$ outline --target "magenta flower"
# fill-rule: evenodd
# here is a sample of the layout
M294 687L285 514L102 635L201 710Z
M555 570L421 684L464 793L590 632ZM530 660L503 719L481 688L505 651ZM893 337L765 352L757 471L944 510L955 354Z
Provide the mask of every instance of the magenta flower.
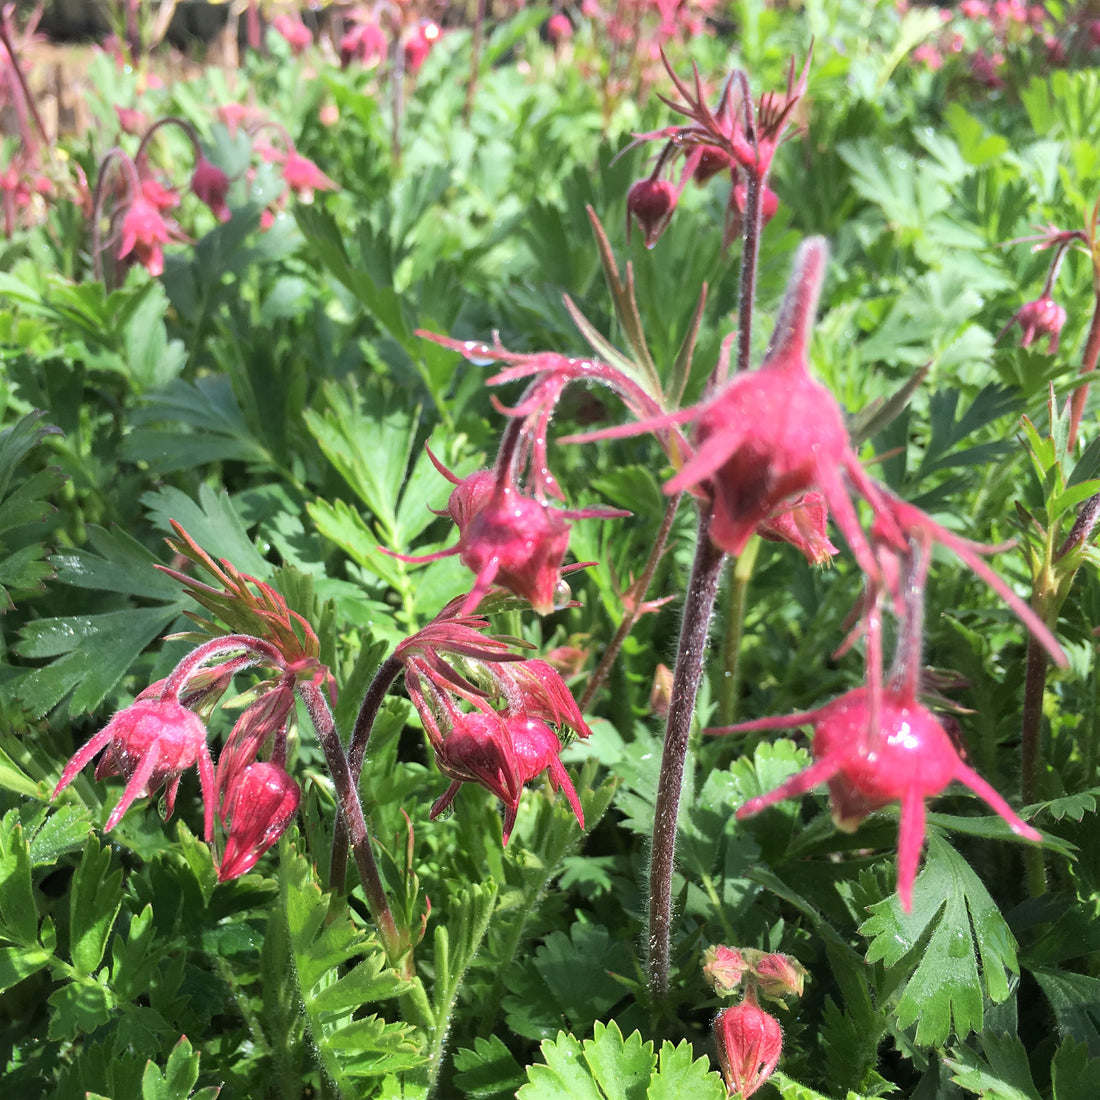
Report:
M745 1001L720 1011L713 1025L719 1063L729 1092L736 1093L745 1100L758 1090L774 1072L782 1051L782 1031L777 1020L759 1007L751 997L746 996Z
M299 198L302 202L309 203L313 201L315 191L337 189L337 184L324 174L315 163L294 151L287 154L283 163L283 178L287 185Z
M783 506L757 527L757 534L769 541L787 542L800 550L812 565L821 565L830 561L831 557L839 552L829 539L827 532L828 513L823 494L816 490L811 490Z
M223 814L230 822L229 833L218 870L218 882L224 882L236 878L250 870L264 853L280 838L296 815L300 800L300 785L277 763L258 762L249 765L235 781L230 791Z
M290 47L293 54L299 57L313 42L313 34L300 18L283 13L279 13L272 20L272 27L283 37Z
M549 614L561 602L561 568L569 543L570 519L603 518L622 515L621 511L596 508L572 511L553 508L520 492L507 477L499 477L485 469L460 480L428 450L429 457L441 474L455 485L446 510L460 531L456 545L430 555L414 556L386 552L409 563L423 563L455 555L476 575L475 584L463 603L458 615L470 615L493 584L499 584L528 601L539 614Z
M346 69L353 60L365 65L376 64L387 56L388 48L388 40L386 34L377 22L369 21L358 25L347 31L340 40L339 51L341 67Z
M961 759L942 723L907 690L888 686L878 700L878 723L872 726L871 708L876 704L869 689L861 686L816 710L783 717L765 718L710 732L723 733L783 728L806 724L813 725L813 764L770 793L751 799L736 812L740 820L784 799L806 793L821 782L828 785L834 820L839 828L852 832L869 813L897 801L901 807L898 852L897 890L903 908L911 910L912 890L924 838L925 800L943 792L954 779L960 781L985 801L1009 826L1013 833L1031 841L1041 841L1041 834L1018 817L1001 795Z
M441 29L438 24L430 20L423 20L403 45L405 70L412 75L416 75L419 71L431 50L440 37Z
M203 793L205 838L208 842L213 836L215 797L214 769L207 743L207 730L197 715L173 699L139 699L114 715L106 727L94 736L69 760L51 797L55 798L100 751L106 749L96 768L96 780L115 775L125 776L127 783L123 794L104 827L108 831L118 824L135 799L152 795L163 786L165 790L165 819L172 814L182 773L197 764Z
M584 828L583 814L578 795L559 757L562 746L559 739L546 723L534 718L501 715L494 712L477 711L460 716L436 753L440 769L454 781L432 807L429 815L433 819L450 806L462 783L473 782L485 787L504 804L503 842L507 843L514 825L524 784L547 770L553 789L564 791L580 826Z
M1043 336L1048 337L1047 354L1057 354L1061 331L1067 319L1066 309L1045 295L1021 306L1007 326L1018 323L1022 331L1020 345L1026 349Z
M191 190L199 200L209 207L219 221L223 223L230 220L231 214L226 202L230 186L230 180L225 172L211 162L204 156L200 156L195 166L191 180Z
M132 253L154 278L164 272L163 244L177 237L177 233L170 227L155 204L142 195L133 199L123 219L121 240L119 245L118 258L123 259Z

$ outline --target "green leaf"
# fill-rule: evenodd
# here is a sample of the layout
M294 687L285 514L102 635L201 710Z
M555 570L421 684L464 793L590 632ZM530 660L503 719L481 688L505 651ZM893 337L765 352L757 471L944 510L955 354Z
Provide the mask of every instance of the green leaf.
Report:
M1053 1100L1094 1100L1097 1084L1100 1079L1100 1058L1090 1058L1087 1047L1067 1037L1059 1047L1054 1056L1051 1067Z
M92 1033L99 1027L109 1022L116 1007L116 1002L110 991L97 980L86 978L81 981L68 982L49 996L48 1001L55 1011L51 1015L48 1033L49 1038L55 1040L70 1040L79 1035Z
M346 482L379 520L388 535L396 535L397 505L415 438L420 409L409 409L407 396L377 383L369 385L338 385L330 382L324 388L325 411L307 410L303 414L306 423L327 457Z
M606 1025L598 1021L594 1026L592 1038L581 1042L565 1032L559 1032L555 1040L544 1040L540 1047L545 1062L528 1067L528 1082L515 1094L519 1100L676 1100L685 1096L697 1100L725 1100L727 1090L719 1075L709 1071L706 1058L696 1059L690 1045L685 1041L674 1047L668 1040L662 1045L660 1057L655 1057L652 1042L644 1041L637 1030L624 1039L615 1020Z
M40 949L29 949L21 946L17 947L0 948L0 994L46 966L51 960L50 952Z
M54 810L33 833L30 839L29 850L32 867L51 865L62 855L84 845L91 831L90 815L84 807L76 805L63 805Z
M1008 997L1008 972L1018 973L1015 940L984 885L962 857L936 835L931 836L925 867L915 884L912 913L904 914L895 896L872 907L873 916L862 925L861 933L872 938L866 962L883 961L888 968L900 965L909 976L898 981L895 1009L898 1026L905 1028L917 1022L916 1043L923 1045L941 1045L952 1031L961 1038L983 1027L983 990L997 1004Z
M970 1047L961 1047L953 1057L946 1058L945 1063L955 1072L952 1080L963 1088L991 1100L1041 1100L1031 1075L1027 1053L1021 1041L1014 1035L985 1033L980 1037L984 1058Z
M179 584L156 568L157 558L128 533L118 528L109 531L95 525L88 527L88 542L93 550L78 549L53 555L51 560L60 582L76 587L124 594L154 600L182 603Z
M214 559L226 558L240 571L261 580L267 580L273 568L258 551L248 535L245 526L225 491L219 493L204 484L200 488L197 502L179 490L171 487L143 495L142 502L149 510L151 520L165 533L172 533L170 520L177 520L200 547L201 545Z
M97 969L104 956L106 945L121 905L121 869L110 875L106 874L112 862L112 849L101 848L93 837L86 844L81 862L73 878L70 899L70 952L76 972L88 976Z
M39 717L50 711L70 693L69 714L76 715L94 711L150 643L167 628L178 613L178 606L135 608L92 615L37 620L24 627L16 652L25 657L57 657L50 664L26 673L16 684L15 692L33 717Z
M456 1051L454 1056L455 1074L455 1083L469 1100L504 1100L515 1096L516 1090L526 1079L526 1073L499 1037L493 1035L487 1038L478 1035L473 1049L463 1048Z
M403 995L412 985L386 964L385 952L375 936L367 936L351 922L345 902L322 893L314 869L283 839L279 866L280 908L270 919L286 920L293 981L319 1061L341 1093L357 1094L353 1079L376 1077L422 1065L427 1061L420 1040L409 1026L362 1014L365 1006Z
M1029 968L1049 1001L1054 1011L1060 1034L1086 1044L1092 1057L1100 1057L1100 979L1083 974L1074 973L1053 968Z
M516 1033L532 1039L547 1038L566 1022L574 1031L584 1032L596 1021L607 1016L628 990L611 975L631 972L631 956L628 944L612 938L608 930L600 925L574 923L568 934L554 931L525 962L504 975L510 993L503 1005L508 1024Z
M194 1051L186 1036L182 1036L169 1055L165 1071L161 1072L153 1061L147 1062L142 1079L142 1100L212 1100L219 1095L220 1088L211 1086L192 1093L199 1074L200 1054Z
M31 864L27 842L17 811L12 809L0 821L0 934L24 946L30 946L38 943L38 918L31 878Z

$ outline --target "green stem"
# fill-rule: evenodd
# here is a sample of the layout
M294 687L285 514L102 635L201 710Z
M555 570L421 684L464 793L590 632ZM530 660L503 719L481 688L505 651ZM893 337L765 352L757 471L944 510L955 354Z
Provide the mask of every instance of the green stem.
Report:
M757 557L761 540L754 537L733 564L730 581L722 658L723 676L719 699L719 726L733 725L737 721L740 690L740 655L749 586Z

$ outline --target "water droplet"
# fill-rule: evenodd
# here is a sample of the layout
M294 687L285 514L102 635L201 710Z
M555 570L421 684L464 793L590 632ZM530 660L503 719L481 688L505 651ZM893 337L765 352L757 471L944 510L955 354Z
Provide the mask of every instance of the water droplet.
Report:
M559 578L555 588L553 605L555 610L560 610L568 606L572 599L572 595L570 587L567 582Z

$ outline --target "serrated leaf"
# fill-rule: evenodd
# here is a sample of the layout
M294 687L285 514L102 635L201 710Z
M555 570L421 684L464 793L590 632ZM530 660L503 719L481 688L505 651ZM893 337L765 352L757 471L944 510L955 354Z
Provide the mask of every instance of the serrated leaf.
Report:
M778 1070L768 1079L768 1083L776 1089L784 1100L834 1100L833 1096L828 1096L817 1091L788 1077ZM845 1096L845 1100L865 1100L864 1096L849 1089Z
M28 949L24 947L0 948L0 994L46 966L52 957L48 951L39 949Z
M419 421L419 409L409 409L406 397L379 384L359 386L328 383L323 391L326 408L322 412L307 409L303 415L307 426L330 461L348 485L379 520L388 534L396 534L397 507Z
M93 615L39 620L24 627L22 641L14 648L22 657L57 657L52 663L27 673L16 684L15 693L33 717L42 717L72 692L69 711L73 715L91 712L101 704L107 695L150 643L167 628L179 611L174 607L134 608Z
M981 1041L983 1057L969 1047L960 1048L953 1057L946 1058L945 1062L954 1072L952 1080L963 1088L991 1100L1041 1100L1032 1078L1026 1050L1019 1038L1005 1034L982 1034Z
M526 1079L525 1072L499 1037L494 1035L487 1038L479 1036L475 1040L473 1049L463 1048L456 1051L454 1056L455 1074L455 1083L469 1100L504 1100L515 1096L516 1090Z
M711 1070L709 1060L703 1056L697 1057L694 1048L685 1039L675 1046L665 1039L659 1052L657 1072L650 1083L646 1093L646 1100L679 1100L688 1096L693 1100L725 1100L727 1090L719 1074Z
M83 846L91 831L90 815L84 807L77 805L63 805L48 815L42 825L35 830L30 840L29 849L32 867L37 867L52 864L63 854Z
M109 1021L116 1006L115 999L107 988L90 978L80 981L68 982L49 996L48 1001L55 1011L51 1014L48 1035L51 1040L63 1040L72 1039L79 1035L91 1033Z
M31 865L27 841L16 810L10 810L0 822L0 931L6 938L27 946L37 944L38 918L31 877Z
M580 1042L565 1032L559 1032L555 1040L544 1040L539 1047L545 1062L528 1067L528 1082L521 1087L515 1095L518 1100L607 1100L605 1096L593 1079L583 1059L583 1049Z
M1100 1058L1090 1058L1087 1047L1067 1037L1055 1053L1051 1066L1053 1100L1094 1100L1097 1084L1100 1079Z
M1100 1058L1100 979L1083 974L1074 973L1052 968L1029 968L1049 1001L1054 1011L1060 1034L1086 1044L1091 1056Z
M106 945L121 905L122 870L107 874L112 861L112 852L110 848L101 849L94 838L90 838L85 846L81 862L73 878L70 897L70 952L75 969L81 974L90 975L97 969L105 953Z
M384 952L376 937L366 935L350 921L345 903L322 893L313 867L284 840L279 868L280 905L286 924L294 984L319 1060L341 1092L355 1093L349 1079L371 1077L413 1068L426 1062L423 1046L409 1026L372 1016L358 1018L364 1006L407 993L412 985L386 964Z
M914 887L912 913L905 914L894 896L872 907L872 916L859 930L873 939L867 953L867 962L882 961L888 967L899 965L912 970L903 984L899 983L895 1009L898 1025L903 1028L917 1022L916 1041L922 1045L941 1045L952 1031L960 1038L983 1027L983 990L997 1004L1008 996L1007 974L1018 972L1014 938L990 895L968 864L942 838L931 836L925 867ZM927 944L919 955L913 951L927 938ZM979 980L978 956L981 960L981 976Z
M200 488L197 502L178 489L168 487L142 496L142 502L149 511L151 520L165 533L172 533L171 519L177 521L197 543L216 559L224 558L232 562L239 571L261 580L268 580L273 567L258 551L249 537L245 526L225 491L217 492L204 484Z
M57 572L57 580L74 587L113 592L161 601L182 601L178 583L156 568L157 558L138 541L121 529L108 530L94 525L88 528L88 542L94 551L79 549L53 555L50 560Z
M523 965L512 969L504 978L509 991L503 1006L509 1026L519 1034L531 1039L546 1038L564 1024L581 1033L609 1012L626 994L626 988L611 975L631 971L630 947L620 940L614 940L604 926L578 923L572 926L568 935L560 931L553 932Z

